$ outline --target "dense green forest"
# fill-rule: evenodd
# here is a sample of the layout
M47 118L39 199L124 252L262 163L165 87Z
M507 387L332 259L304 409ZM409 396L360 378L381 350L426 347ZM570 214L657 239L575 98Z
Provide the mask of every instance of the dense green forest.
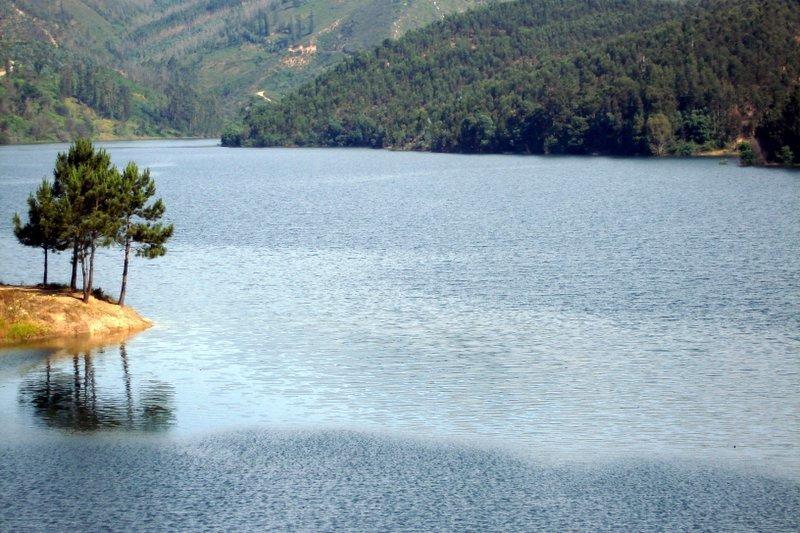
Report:
M800 165L800 83L793 90L786 94L781 95L777 102L772 105L759 125L756 130L756 139L763 156L769 161L784 165Z
M80 137L94 137L106 139L124 137L176 136L183 134L213 134L218 128L219 118L213 114L215 110L213 100L204 105L198 94L184 94L179 83L167 83L162 90L155 90L130 80L119 73L92 60L42 43L27 43L0 48L6 58L15 56L15 60L6 59L0 79L0 144L41 140L68 140Z
M751 143L755 153L775 160L778 155L800 163L797 84L800 79L800 13L796 0L723 0L668 3L645 0L524 0L456 15L359 54L275 103L248 107L241 127L229 127L222 138L226 145L275 146L360 146L441 151L483 152L649 154L688 154L720 148L757 136Z
M0 124L0 141L65 140L85 135L104 139L141 136L218 135L225 117L233 117L246 102L273 100L354 53L454 12L481 5L487 0L338 0L157 0L0 0L0 67L6 84L0 89L0 102L4 106Z

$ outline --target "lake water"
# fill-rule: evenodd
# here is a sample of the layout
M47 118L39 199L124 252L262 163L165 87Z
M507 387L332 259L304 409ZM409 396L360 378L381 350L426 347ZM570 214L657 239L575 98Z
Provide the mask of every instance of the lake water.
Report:
M638 159L443 155L362 150L224 149L209 141L161 141L105 144L118 165L131 160L151 169L177 231L165 258L133 261L127 302L157 324L142 334L101 347L72 346L63 350L17 349L0 353L0 529L128 528L453 529L720 529L793 530L800 516L800 172L721 165L717 159ZM41 277L41 253L17 245L9 222L66 145L0 147L0 281L35 284ZM98 255L99 285L114 295L118 291L122 253L113 248ZM51 280L68 280L68 257L62 254L51 263Z

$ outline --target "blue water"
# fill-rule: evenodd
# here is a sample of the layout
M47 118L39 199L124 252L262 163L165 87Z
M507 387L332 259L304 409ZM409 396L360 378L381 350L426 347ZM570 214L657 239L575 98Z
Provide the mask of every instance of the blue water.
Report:
M743 168L713 159L638 159L443 155L357 150L223 149L206 140L107 144L116 163L134 160L152 170L177 232L164 259L134 261L127 302L157 323L152 330L102 348L76 345L60 351L22 349L0 355L0 451L7 473L0 472L0 521L14 519L17 527L64 529L69 524L223 527L227 516L236 527L391 529L574 529L639 528L793 529L800 520L800 174L782 170ZM40 279L40 252L17 246L10 231L10 217L51 168L60 145L0 147L0 281L34 283ZM118 290L122 254L111 248L98 257L99 284L112 294ZM51 266L51 278L67 280L67 256Z

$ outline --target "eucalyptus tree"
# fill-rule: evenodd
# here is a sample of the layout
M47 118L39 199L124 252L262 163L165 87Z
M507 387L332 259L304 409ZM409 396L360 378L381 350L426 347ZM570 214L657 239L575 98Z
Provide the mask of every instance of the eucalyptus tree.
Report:
M14 229L14 233L20 243L27 246L42 248L44 255L43 284L48 285L48 252L64 250L71 244L63 239L63 213L61 204L55 195L52 183L44 179L34 194L28 196L28 221L23 225L19 214L15 213L12 220Z
M121 175L117 197L118 215L120 223L116 239L124 248L123 272L118 305L124 305L126 291L131 248L135 247L136 255L150 259L162 256L166 253L165 243L172 235L175 227L171 224L164 224L160 222L165 210L165 206L161 198L152 201L156 191L155 182L151 177L149 169L140 172L136 164L130 161Z

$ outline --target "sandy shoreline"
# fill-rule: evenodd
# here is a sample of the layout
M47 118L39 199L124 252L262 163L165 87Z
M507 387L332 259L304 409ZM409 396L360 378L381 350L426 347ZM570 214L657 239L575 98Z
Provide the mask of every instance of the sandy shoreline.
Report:
M82 301L80 292L73 292L68 289L0 285L0 346L4 346L48 339L66 339L78 337L100 337L118 333L132 333L152 327L152 322L140 316L134 309L91 297L87 304Z

